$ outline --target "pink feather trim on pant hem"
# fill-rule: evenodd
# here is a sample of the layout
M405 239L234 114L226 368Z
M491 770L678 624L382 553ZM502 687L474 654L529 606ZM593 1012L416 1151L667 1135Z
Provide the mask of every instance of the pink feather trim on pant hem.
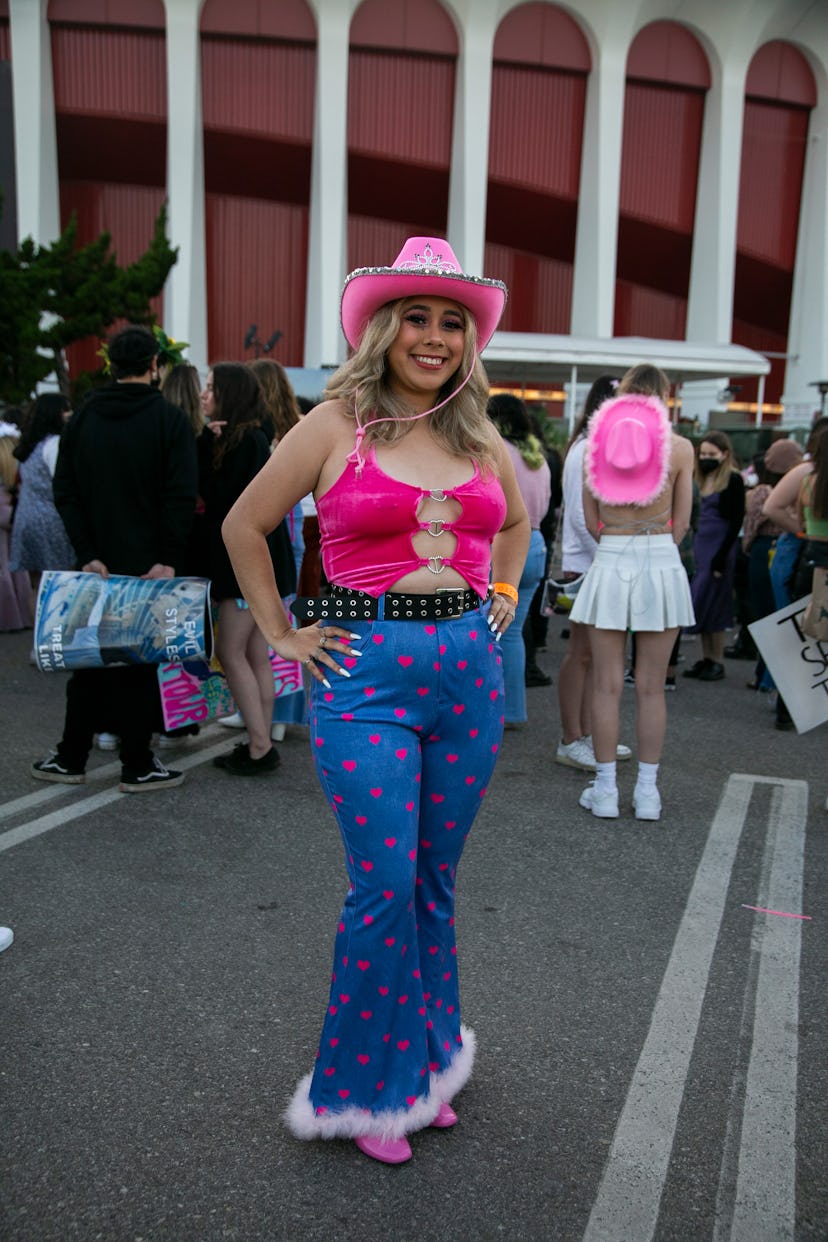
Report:
M313 1074L306 1075L300 1082L284 1115L284 1121L295 1137L305 1140L371 1136L385 1139L398 1138L429 1126L438 1114L441 1103L450 1102L471 1076L476 1049L476 1038L473 1030L461 1025L462 1046L447 1069L430 1077L428 1095L420 1098L410 1109L375 1112L354 1107L318 1116L308 1096Z

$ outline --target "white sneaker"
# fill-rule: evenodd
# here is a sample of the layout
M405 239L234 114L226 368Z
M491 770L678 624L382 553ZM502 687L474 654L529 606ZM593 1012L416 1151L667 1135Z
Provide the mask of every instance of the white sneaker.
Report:
M595 757L589 739L580 737L567 745L561 739L555 755L555 762L581 770L594 772L596 765Z
M226 727L237 729L242 729L247 728L240 712L236 712L235 714L220 718L217 723ZM281 741L285 738L286 726L283 722L273 722L271 728L271 739L274 741Z
M97 746L99 750L106 751L113 751L118 749L120 740L118 736L113 733L102 732L97 735Z
M159 734L157 744L159 749L172 749L185 745L200 734L200 727L197 723L190 726L186 726L170 735L163 733Z
M657 788L644 792L635 788L632 799L635 816L638 820L656 821L660 818L661 810L661 800Z
M619 743L616 748L616 761L623 761L629 760L632 756L632 751L629 747ZM582 740L587 744L592 755L592 770L595 770L595 760L593 744L591 735L586 735Z
M0 952L4 951L12 944L14 937L12 929L4 926L0 928Z
M582 792L578 803L584 808L590 810L595 817L602 818L618 818L619 814L618 793L617 789L598 792L593 782Z

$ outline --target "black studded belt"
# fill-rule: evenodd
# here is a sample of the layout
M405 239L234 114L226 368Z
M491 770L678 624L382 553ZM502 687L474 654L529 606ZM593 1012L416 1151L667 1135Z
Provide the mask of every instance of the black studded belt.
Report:
M314 622L322 620L373 620L378 619L412 621L455 618L480 607L480 596L471 589L442 589L433 594L413 595L397 592L389 592L379 597L337 586L330 586L327 595L316 597L297 597L291 605L291 610L297 618Z

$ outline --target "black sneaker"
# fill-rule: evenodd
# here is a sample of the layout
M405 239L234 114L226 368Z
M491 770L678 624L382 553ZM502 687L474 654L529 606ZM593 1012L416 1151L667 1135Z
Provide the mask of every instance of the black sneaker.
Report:
M702 673L713 662L705 658L698 661L692 666L681 673L684 678L690 678L699 679Z
M229 755L217 757L214 761L214 765L233 775L246 776L257 776L266 774L275 770L280 765L280 756L275 746L271 746L270 750L258 759L254 759L250 756L248 744L244 743L235 747Z
M237 763L242 763L249 758L249 748L248 743L237 743L231 752L218 756L213 759L213 766L220 769L226 769L231 760Z
M525 687L537 687L552 685L552 677L544 672L537 666L530 666L525 671Z
M698 673L698 680L708 682L717 681L725 678L725 670L723 664L708 660L705 667Z
M157 758L153 757L152 762L149 768L141 772L126 767L122 767L119 791L124 792L137 793L155 789L174 787L182 784L185 776L180 772L166 769Z
M32 777L38 780L75 785L85 783L86 778L84 769L71 768L64 764L58 757L57 752L53 752L46 759L32 764L31 771Z

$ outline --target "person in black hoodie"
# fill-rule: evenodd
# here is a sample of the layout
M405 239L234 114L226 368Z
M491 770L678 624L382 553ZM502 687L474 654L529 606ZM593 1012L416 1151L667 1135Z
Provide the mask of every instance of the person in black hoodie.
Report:
M197 498L197 462L195 440L184 412L165 400L153 385L157 378L157 343L150 329L131 325L113 335L107 345L114 383L93 392L67 424L61 443L53 484L55 501L83 572L153 578L173 577L182 565ZM152 754L151 737L160 724L160 704L155 666L137 666L76 670L69 679L63 737L53 755L31 767L35 779L76 784L84 782L86 763L95 733L104 727L120 736L121 792L138 792L181 784L183 774L167 770Z

